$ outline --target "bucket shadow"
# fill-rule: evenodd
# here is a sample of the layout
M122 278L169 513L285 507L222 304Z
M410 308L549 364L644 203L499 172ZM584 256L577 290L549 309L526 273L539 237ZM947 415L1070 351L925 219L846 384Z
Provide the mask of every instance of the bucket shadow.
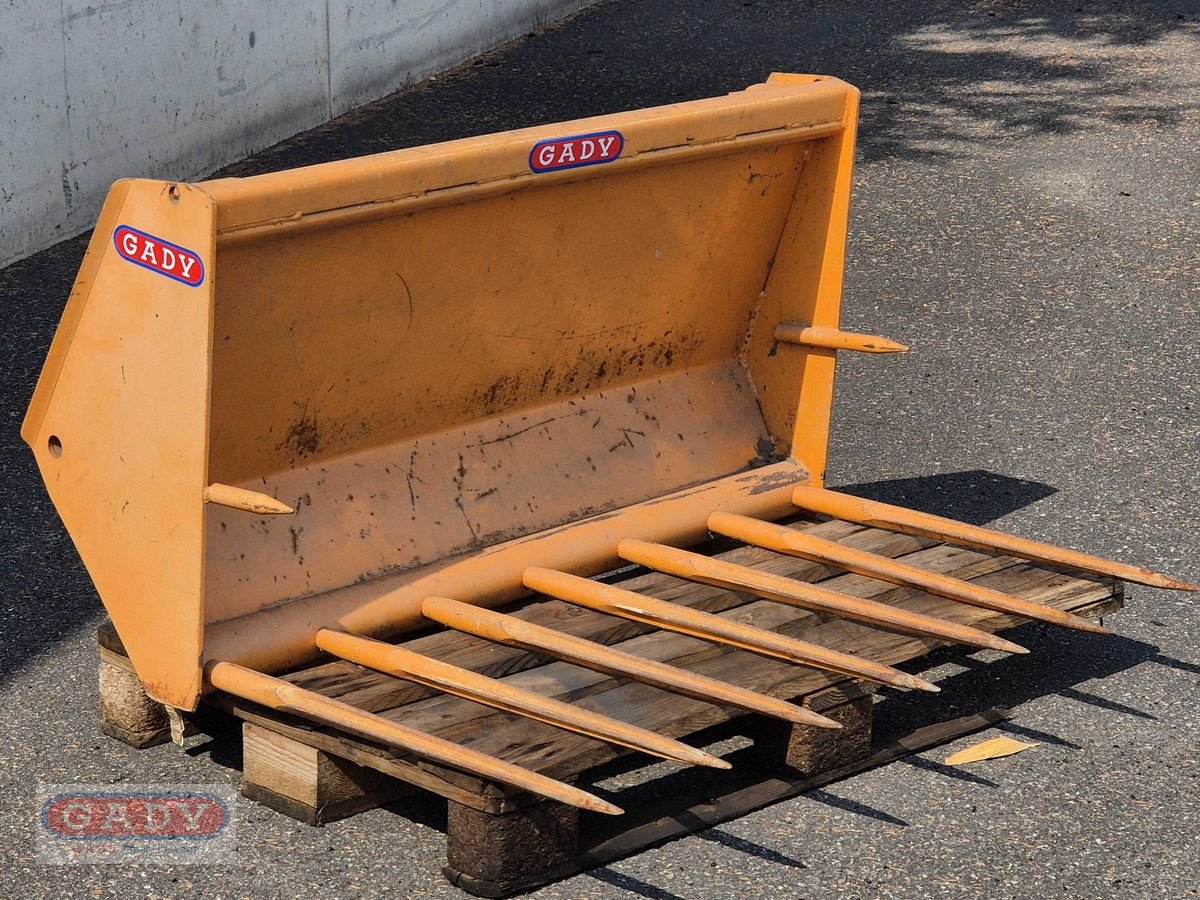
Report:
M649 883L615 871L606 866L591 870L586 876L605 884L618 888L636 896L647 898L647 900L684 900L683 897Z
M975 525L984 525L1055 494L1058 489L1040 482L1015 478L984 470L978 469L925 476L854 484L837 487L838 491L876 501L911 508Z
M967 653L946 648L913 661L914 665L901 667L909 671L928 671L950 662L964 667L963 671L939 680L940 694L887 691L886 699L876 706L875 732L878 740L888 741L919 726L949 719L968 711L993 707L1014 708L1044 696L1057 695L1111 712L1154 721L1153 714L1079 688L1080 684L1110 676L1161 657L1157 646L1117 635L1105 636L1053 629L1030 624L1005 633L1007 637L1031 649L1031 654L1008 656L993 662L980 662ZM998 724L998 729L1071 749L1079 749L1073 742L1014 722Z
M1007 657L988 663L973 659L968 652L947 648L916 661L908 668L926 670L954 662L964 670L940 680L941 694L881 690L882 699L875 707L874 744L883 746L919 728L992 707L1015 708L1043 696L1058 695L1124 715L1153 719L1150 713L1080 689L1079 684L1102 679L1147 662L1157 662L1162 658L1156 646L1127 638L1058 631L1039 634L1037 625L1018 629L1015 639L1034 650L1033 654ZM584 818L588 840L597 842L666 814L685 820L689 807L773 776L770 772L754 771L754 747L745 747L725 756L734 766L728 771L676 768L661 777L618 790L606 790L596 784L633 771L654 760L628 755L585 774L579 785L628 810L619 820L597 816ZM908 824L886 810L868 807L823 788L804 793L806 798L895 827ZM1068 740L1011 720L996 724L997 730L1074 750L1080 746ZM993 781L912 755L904 762L983 787L997 787ZM692 736L689 743L710 747L737 734L741 720L733 720ZM709 831L696 832L702 839Z

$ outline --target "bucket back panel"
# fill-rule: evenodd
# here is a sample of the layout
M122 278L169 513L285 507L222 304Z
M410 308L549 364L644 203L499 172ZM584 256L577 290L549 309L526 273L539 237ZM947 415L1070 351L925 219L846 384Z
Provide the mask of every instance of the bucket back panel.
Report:
M791 143L651 166L604 178L523 191L222 249L215 318L211 478L275 495L300 509L297 516L272 522L210 510L209 621L514 537L742 470L772 445L740 357L807 152L804 143ZM537 440L504 437L535 428Z
M211 470L213 480L234 483L573 396L732 358L741 346L794 190L801 148L795 145L653 168L547 189L530 188L501 197L221 249L215 320Z

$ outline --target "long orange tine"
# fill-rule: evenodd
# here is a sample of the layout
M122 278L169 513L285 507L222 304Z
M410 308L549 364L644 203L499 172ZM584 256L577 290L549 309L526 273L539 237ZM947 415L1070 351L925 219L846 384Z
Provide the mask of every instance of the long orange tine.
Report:
M338 657L390 675L412 681L459 697L611 743L664 758L692 764L708 764L712 757L687 745L647 730L562 701L508 685L496 679L416 653L407 649L368 638L323 628L316 636L317 647Z
M711 531L763 548L835 566L853 572L979 607L1086 632L1112 634L1109 629L1069 613L965 581L811 535L777 524L734 514L714 513L709 517L708 526Z
M970 627L933 618L873 601L844 594L814 585L669 546L625 538L618 544L618 554L622 559L682 578L737 591L746 591L773 601L786 603L892 630L1011 653L1026 653L1025 648L997 636Z
M879 663L734 621L715 615L569 574L532 566L524 572L524 584L532 590L601 612L782 660L879 682L911 686L911 676ZM805 721L792 717L793 721L832 727L835 722L791 704L774 701L790 710L798 710L812 719Z
M422 608L426 616L449 627L490 640L550 654L572 663L629 678L657 687L713 703L731 705L753 711L762 711L761 694L660 662L643 658L594 642L561 633L496 612L445 598L427 598ZM923 679L880 665L878 676L869 679L894 686L937 692L939 688ZM865 661L855 660L858 664L853 671L839 673L858 677Z
M732 686L654 661L640 658L588 640L567 635L503 614L448 598L430 597L423 600L422 611L425 616L448 627L492 641L548 654L581 666L624 676L658 687L662 687L715 703L733 702L717 696L724 690L741 691ZM717 757L696 749L699 764L728 769L731 765Z
M1002 553L1024 559L1111 577L1148 586L1194 592L1200 591L1200 585L1173 578L1142 567L1133 566L925 513L824 489L802 486L794 490L792 500L797 507L848 521L888 530L923 536L985 551Z
M219 661L209 663L206 668L206 679L211 686L237 697L277 710L288 712L411 752L439 763L579 808L611 815L623 814L622 809L591 794L550 778L357 708L348 704L299 687L282 680L230 662Z

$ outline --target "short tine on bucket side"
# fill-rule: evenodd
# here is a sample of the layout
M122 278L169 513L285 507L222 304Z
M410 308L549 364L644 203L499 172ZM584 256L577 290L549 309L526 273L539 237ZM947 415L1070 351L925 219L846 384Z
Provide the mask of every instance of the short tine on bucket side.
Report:
M775 339L783 343L839 350L849 350L876 354L906 352L910 349L905 345L878 336L848 332L832 328L807 327L793 323L781 323L774 331Z

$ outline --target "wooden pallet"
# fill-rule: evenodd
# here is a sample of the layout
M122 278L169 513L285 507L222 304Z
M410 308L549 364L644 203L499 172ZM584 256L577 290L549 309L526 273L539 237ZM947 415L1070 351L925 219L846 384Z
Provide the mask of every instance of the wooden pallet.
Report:
M635 808L615 822L622 832L589 830L591 816L329 728L322 728L230 696L213 694L207 703L243 720L244 795L302 821L317 825L392 801L414 787L437 793L448 800L448 878L475 895L497 897L519 892L792 795L838 771L848 772L898 750L871 751L873 686L584 610L558 601L537 598L505 609L516 617L779 697L793 699L844 723L839 732L803 727L720 707L455 632L438 632L401 642L408 648L673 737L700 740L717 725L754 739L734 768L752 772L749 782L728 781L724 798L701 804L675 797L672 809ZM290 682L558 779L578 782L627 750L445 695L340 660L285 675ZM1123 584L1110 579L1069 574L1013 559L839 521L800 520L795 524L814 534L1085 616L1099 617L1122 606ZM610 579L624 587L895 666L926 654L940 643L888 632L738 593L637 570ZM719 558L993 632L1019 624L1013 618L753 547L716 545L708 549ZM180 740L188 723L146 699L111 627L100 629L102 729L136 747L167 740L172 727ZM924 732L908 749L988 723L986 715Z

